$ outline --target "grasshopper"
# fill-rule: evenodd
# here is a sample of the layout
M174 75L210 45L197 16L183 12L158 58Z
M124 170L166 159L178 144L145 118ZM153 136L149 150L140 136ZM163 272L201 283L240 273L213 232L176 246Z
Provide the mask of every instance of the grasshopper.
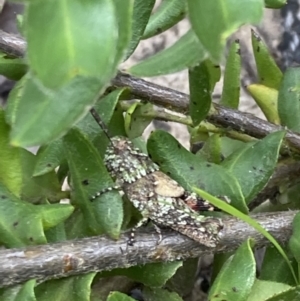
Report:
M153 222L157 230L161 226L170 228L208 247L216 247L219 238L218 234L223 227L222 219L201 215L193 209L197 208L201 211L209 211L215 209L208 202L187 191L175 181L165 174L160 171L158 165L153 162L150 158L139 149L134 147L132 143L128 138L122 137L109 137L111 142L106 151L104 162L110 174L115 181L115 186L98 192L90 198L91 202L95 200L102 194L113 189L117 189L125 194L133 205L142 214L142 220L134 227L129 243L131 246L134 241L134 230L149 221ZM92 114L100 126L104 129L102 122L98 114L93 110Z

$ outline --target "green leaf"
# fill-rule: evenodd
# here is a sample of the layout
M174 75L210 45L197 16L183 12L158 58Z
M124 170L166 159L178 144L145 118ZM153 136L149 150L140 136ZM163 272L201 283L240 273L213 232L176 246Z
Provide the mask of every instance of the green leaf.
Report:
M74 207L70 205L66 204L54 204L50 205L46 204L48 205L41 205L35 206L35 208L40 217L41 218L44 230L47 230L59 224L63 221L64 221L70 216L74 209Z
M275 295L285 292L293 288L285 284L276 282L256 280L252 288L252 290L247 300L248 301L268 301L273 299L271 298ZM292 300L290 299L285 299L285 298L281 300Z
M290 129L294 131L300 131L300 104L299 100L300 96L300 68L296 67L294 68L288 68L284 74L283 79L280 86L278 97L278 111L279 115L282 125L286 126Z
M35 289L36 295L38 301L64 301L68 300L77 301L90 301L91 287L92 282L94 277L95 277L96 273L90 273L85 275L75 276L62 279L53 280L45 282L39 285Z
M69 239L77 239L86 237L91 235L92 234L89 228L89 224L87 223L83 214L81 210L79 209L75 209L73 214L65 221L65 234L68 240ZM48 235L48 230L47 233Z
M132 21L132 35L128 50L126 57L128 58L134 51L139 43L149 19L150 16L155 3L155 0L135 0L134 3Z
M190 30L175 43L170 47L154 55L135 65L128 70L129 73L137 76L141 76L148 77L166 74L174 73L195 65L196 64L204 60L206 56L205 52L202 47L197 38L192 30Z
M55 140L49 144L44 146L40 147L36 156L37 157L33 175L36 176L42 175L47 173L53 170L62 163L65 159L64 153L63 150L63 142L61 138L60 138L56 140Z
M169 301L183 301L183 300L177 293L168 291L168 290L160 288L151 288L145 287L143 290L143 295L146 301L147 300L164 301L168 300Z
M207 140L204 145L201 149L197 154L197 156L199 155L203 158L204 158L208 161L216 164L220 164L223 156L221 150L221 139L220 134L212 134Z
M47 242L44 234L44 229L55 226L67 218L73 211L73 206L60 204L54 205L35 205L22 201L11 194L1 182L0 184L0 196L1 200L0 205L0 242L4 244L7 247L22 247L28 245L43 244Z
M232 43L229 52L226 62L224 75L222 95L221 97L220 104L232 108L237 109L239 105L240 91L240 84L241 62L240 49L240 45L238 39Z
M0 180L14 195L18 196L21 194L22 182L22 167L20 161L20 155L21 149L13 147L9 144L9 137L10 127L6 124L5 120L4 111L0 108L0 171L1 169L0 176Z
M144 132L144 131L151 122L153 119L154 112L152 103L142 104L138 103L134 103L126 112L125 119L125 127L126 133L129 138L135 138L141 136ZM145 114L149 114L150 116L149 117L145 116Z
M264 4L263 0L242 1L230 0L218 0L210 1L200 0L196 1L192 0L188 0L188 8L190 20L193 28L201 43L208 52L213 61L219 62L225 45L226 39L242 25L246 23L258 23L262 20Z
M125 41L118 43L118 31L117 18L113 2L110 0L95 1L91 0L82 1L78 0L47 0L43 1L30 1L25 12L24 23L24 29L28 45L27 52L30 66L37 77L47 88L56 88L61 87L76 76L97 78L99 83L107 83L115 72L116 63L115 58L121 45Z
M237 179L239 183L247 204L256 196L267 183L276 166L280 147L285 133L284 131L277 131L279 132L272 133L255 143L250 143L241 149L238 150L224 160L221 165L225 168Z
M293 221L293 233L289 241L289 248L291 251L296 260L297 260L299 266L300 260L300 241L299 237L300 227L300 214L298 213L297 213Z
M158 263L154 263L148 264L141 266L135 266L125 269L115 269L109 272L102 273L102 276L113 275L122 275L126 276L147 286L154 287L162 287L175 273L178 268L182 266L182 262L178 262Z
M113 0L115 7L116 15L118 23L118 34L117 47L117 53L115 59L115 65L117 66L123 59L126 54L130 41L132 35L131 31L132 25L132 17L134 5L134 0L129 0L125 1L121 0Z
M214 66L210 60L207 60L194 67L189 69L189 85L190 93L189 112L192 118L194 125L200 123L207 115L210 109L212 100L212 92L216 83L220 78L220 70L219 66Z
M198 268L199 258L190 258L182 262L182 266L178 268L174 276L170 278L165 286L165 288L169 290L169 291L173 291L177 293L181 296L186 296L194 289L195 283L190 279L195 275L196 275Z
M260 83L265 86L278 90L283 76L281 71L277 65L272 54L270 52L267 46L257 34L252 30L251 31L252 47L256 64L258 74Z
M209 295L209 300L222 300L222 299L239 301L246 300L250 293L255 280L256 270L256 265L254 256L251 249L251 242L249 239L241 245L235 253L226 261L218 275L215 280L210 290ZM219 295L219 298L215 297Z
M36 280L32 279L21 285L16 285L12 287L7 288L0 291L0 296L1 300L6 301L37 301L37 300L34 293L34 288L36 284Z
M63 149L63 145L62 138L59 138L44 146L39 149L37 155L37 159L34 171L34 176L45 174L59 166L65 159L65 155ZM117 89L104 97L95 104L94 108L100 116L103 121L108 127L111 135L121 134L115 131L110 125L112 124L111 120L114 114L119 114L116 107L118 102L126 93L126 89ZM100 154L104 154L107 145L102 141L106 138L100 126L95 121L89 112L82 120L74 126L84 132L99 150ZM119 132L122 127L118 123L117 125Z
M155 131L150 136L147 145L148 151L153 161L159 165L161 170L167 174L175 180L187 190L191 191L191 186L201 187L203 189L210 192L215 195L226 196L231 200L231 204L243 212L247 212L247 208L244 201L238 182L233 176L222 167L202 160L197 156L189 152L185 149L169 134L163 131Z
M61 186L58 180L57 175L55 171L51 171L46 174L40 176L32 177L33 173L36 162L36 156L26 150L22 149L20 151L20 161L22 168L22 185L21 196L23 200L26 200L32 203L36 203L41 201L46 198L51 202L58 202L62 198L64 194L61 190Z
M18 80L23 76L24 76L27 71L27 66L23 59L19 58L10 58L5 54L0 52L0 74L4 76L13 80Z
M24 88L28 80L28 75L23 76L19 81L18 80L12 90L10 92L8 96L5 112L6 120L9 125L13 125L15 123L20 100L22 96Z
M10 107L8 114L8 118L12 123L11 144L25 147L48 143L53 140L63 135L72 125L86 114L88 107L94 103L96 97L103 86L99 84L98 80L94 78L80 77L76 77L66 85L55 91L47 89L35 78L31 74L27 74L23 79L22 84L15 96L9 99Z
M260 280L264 280L277 282L284 283L294 286L296 284L295 280L290 272L289 266L277 249L271 246L267 248L264 257L262 265L260 272L260 277L259 275ZM295 260L290 257L290 262L292 263L295 270L296 270Z
M206 192L195 187L193 189L198 195L207 200L213 205L219 208L223 211L228 213L242 220L251 226L259 232L265 237L273 244L284 259L289 267L291 273L296 283L298 284L298 279L297 279L293 268L285 252L279 244L271 234L267 231L256 221L247 215L239 211L222 200L219 199L211 195Z
M0 170L1 168L0 180L13 194L31 202L36 202L47 198L52 201L59 201L61 189L56 174L53 172L41 177L32 177L36 157L27 150L13 147L9 143L9 126L5 123L4 116L4 112L0 110Z
M299 298L300 290L299 286L295 287L291 287L289 290L285 290L285 291L278 294L267 299L267 301L280 301L284 300L293 301L297 301ZM282 287L281 285L279 288Z
M47 240L48 243L53 243L67 240L66 229L65 230L66 221L64 221L56 226L49 229L45 231L45 233Z
M88 225L89 229L95 234L105 233L114 238L118 238L123 220L123 212L122 199L117 191L111 191L104 194L92 202L89 198L105 188L113 187L114 183L108 173L100 157L98 152L88 139L77 129L71 129L64 138L64 147L70 170L72 182L71 185L73 189L71 196L71 202L80 208L84 216L84 220Z
M127 295L120 292L110 292L109 297L108 295L107 301L134 301L136 300L132 298Z
M159 6L156 10L151 16L148 23L143 36L143 39L147 39L153 36L163 32L170 28L176 24L184 18L186 14L187 8L186 2L181 0L172 0L174 1L163 0Z
M119 109L118 102L121 100L128 97L128 90L123 88L124 89L117 89L108 94L100 99L94 106L94 108L99 115L104 124L108 129L110 136L121 135L121 136L125 135L124 124L123 111ZM108 139L100 126L94 119L91 114L87 114L80 122L76 124L76 127L85 133L93 143L99 151L102 157L106 150Z
M247 90L253 98L262 111L269 122L279 125L281 124L278 112L278 90L262 85L258 84L251 84L246 87Z

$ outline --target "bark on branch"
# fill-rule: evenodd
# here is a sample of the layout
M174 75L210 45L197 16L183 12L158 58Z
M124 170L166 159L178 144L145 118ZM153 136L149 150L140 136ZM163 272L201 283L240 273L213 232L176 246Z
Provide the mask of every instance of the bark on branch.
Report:
M19 249L8 249L0 251L0 288L24 282L30 279L36 279L40 282L47 280L98 271L96 272L156 262L162 262L178 260L200 256L206 253L231 251L237 248L245 239L252 237L256 242L257 247L268 245L268 241L249 225L233 217L224 218L225 227L220 233L220 244L214 249L207 248L184 236L169 230L162 230L163 241L157 246L157 232L138 232L136 236L137 241L134 247L127 247L126 243L128 236L124 234L117 242L102 236L73 240L52 244L35 246ZM292 221L297 211L257 214L252 216L282 244L287 242L292 232Z

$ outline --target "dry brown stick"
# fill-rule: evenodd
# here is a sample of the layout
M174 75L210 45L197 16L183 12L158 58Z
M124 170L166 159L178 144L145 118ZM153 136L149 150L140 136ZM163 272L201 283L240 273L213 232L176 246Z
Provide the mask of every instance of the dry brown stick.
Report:
M24 282L30 279L36 279L40 282L51 279L83 274L95 271L102 271L156 262L164 262L196 257L211 252L225 252L234 250L246 239L250 237L255 238L257 248L269 244L267 240L249 225L233 217L224 218L225 228L220 232L221 239L219 245L214 249L209 249L178 233L168 230L162 230L163 239L161 243L157 245L158 234L154 232L137 232L137 241L134 247L127 247L126 243L128 236L124 235L116 242L105 237L93 237L39 246L33 246L22 249L9 249L0 251L0 288ZM282 244L286 243L292 232L292 221L297 211L290 211L252 215L254 218Z

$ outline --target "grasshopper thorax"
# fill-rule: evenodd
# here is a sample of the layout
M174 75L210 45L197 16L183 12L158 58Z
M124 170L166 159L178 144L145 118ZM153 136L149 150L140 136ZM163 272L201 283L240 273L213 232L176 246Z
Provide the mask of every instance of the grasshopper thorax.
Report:
M113 178L115 178L118 185L121 185L127 183L133 183L142 177L159 169L157 165L150 160L150 158L139 149L134 147L132 142L128 138L120 137L112 137L111 140L111 144L108 146L104 160L107 168Z

